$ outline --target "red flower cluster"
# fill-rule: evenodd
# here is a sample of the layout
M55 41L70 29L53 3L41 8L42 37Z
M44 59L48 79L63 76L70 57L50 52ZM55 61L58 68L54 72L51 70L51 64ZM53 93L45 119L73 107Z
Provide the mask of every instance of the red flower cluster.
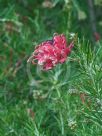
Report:
M69 47L67 47L67 44L65 36L62 34L60 35L55 35L52 40L48 40L44 42L37 46L31 57L30 57L28 61L29 63L30 58L32 58L32 63L35 64L37 63L38 65L42 65L44 70L47 70L51 69L59 63L64 63L66 60L68 55L70 54L71 50L73 48L74 44L72 43L74 42L70 43Z

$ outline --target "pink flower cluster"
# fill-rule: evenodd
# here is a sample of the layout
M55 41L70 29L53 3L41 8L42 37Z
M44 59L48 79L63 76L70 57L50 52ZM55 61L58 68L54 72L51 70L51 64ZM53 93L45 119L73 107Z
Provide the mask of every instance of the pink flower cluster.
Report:
M73 42L67 47L67 44L65 36L62 34L60 35L55 35L52 40L48 40L44 42L43 42L39 45L38 45L32 55L29 59L28 61L29 63L30 58L32 58L32 62L33 64L37 64L42 66L44 70L48 70L51 69L59 63L64 63L66 61L67 57L70 53L74 45Z

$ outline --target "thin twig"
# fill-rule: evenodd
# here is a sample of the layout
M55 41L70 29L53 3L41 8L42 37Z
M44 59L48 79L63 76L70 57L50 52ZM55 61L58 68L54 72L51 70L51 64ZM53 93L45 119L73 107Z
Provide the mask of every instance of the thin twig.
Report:
M94 0L88 0L89 11L90 21L92 29L93 34L94 33L97 32L96 27L96 22L94 8Z

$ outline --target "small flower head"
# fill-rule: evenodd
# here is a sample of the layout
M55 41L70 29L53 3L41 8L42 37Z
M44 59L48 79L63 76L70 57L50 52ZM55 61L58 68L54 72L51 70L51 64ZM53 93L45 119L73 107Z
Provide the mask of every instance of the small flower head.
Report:
M35 50L32 55L28 60L28 62L29 62L31 58L31 60L33 64L37 64L42 66L44 70L48 70L53 68L55 66L60 63L64 63L66 61L67 57L70 53L74 45L73 42L67 47L67 44L65 36L62 34L60 35L55 35L52 40L48 40L44 42L43 42L35 48Z
M96 42L100 40L101 38L99 33L95 32L94 35L95 40Z

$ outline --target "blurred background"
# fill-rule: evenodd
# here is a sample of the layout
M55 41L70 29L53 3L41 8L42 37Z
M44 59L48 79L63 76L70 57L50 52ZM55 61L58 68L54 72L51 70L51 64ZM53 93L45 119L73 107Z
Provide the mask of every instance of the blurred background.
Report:
M0 0L0 136L33 136L45 136L45 131L46 132L46 136L56 136L61 134L61 136L72 136L76 135L81 136L85 136L84 133L86 130L82 127L79 128L80 133L74 134L74 132L71 132L71 127L76 127L76 122L71 122L73 126L68 128L69 134L64 134L63 129L61 132L56 124L57 123L53 124L55 115L57 121L57 112L53 112L59 107L53 107L54 105L50 103L50 98L46 101L42 102L42 99L46 97L46 88L43 95L44 86L48 87L52 84L47 82L47 80L54 80L48 77L53 75L53 72L49 74L47 73L40 75L43 81L47 83L42 85L38 92L37 89L35 79L40 82L40 79L38 75L40 71L36 71L36 66L31 66L31 73L28 74L29 70L27 68L27 60L28 58L34 50L34 46L45 40L50 39L56 31L58 34L64 33L69 40L71 34L77 34L78 38L82 41L83 40L88 41L93 46L98 46L96 43L101 40L102 32L102 0ZM36 124L29 118L29 114L33 118L35 117L35 112L37 115ZM46 131L46 127L52 124L54 125L50 126L48 131ZM33 99L39 96L40 101L35 101L37 100ZM78 66L73 64L74 70L76 70ZM36 94L32 94L34 90L36 90ZM88 129L86 136L92 136L88 135L89 131ZM44 118L49 114L51 115L47 118ZM60 72L55 76L54 77L58 76ZM53 133L50 132L53 128ZM73 72L73 76L74 74L77 72ZM81 133L81 129L84 131ZM99 129L97 133L99 135ZM57 71L60 69L58 67ZM47 78L45 80L44 76ZM43 125L40 127L41 123ZM73 113L73 109L71 112Z

